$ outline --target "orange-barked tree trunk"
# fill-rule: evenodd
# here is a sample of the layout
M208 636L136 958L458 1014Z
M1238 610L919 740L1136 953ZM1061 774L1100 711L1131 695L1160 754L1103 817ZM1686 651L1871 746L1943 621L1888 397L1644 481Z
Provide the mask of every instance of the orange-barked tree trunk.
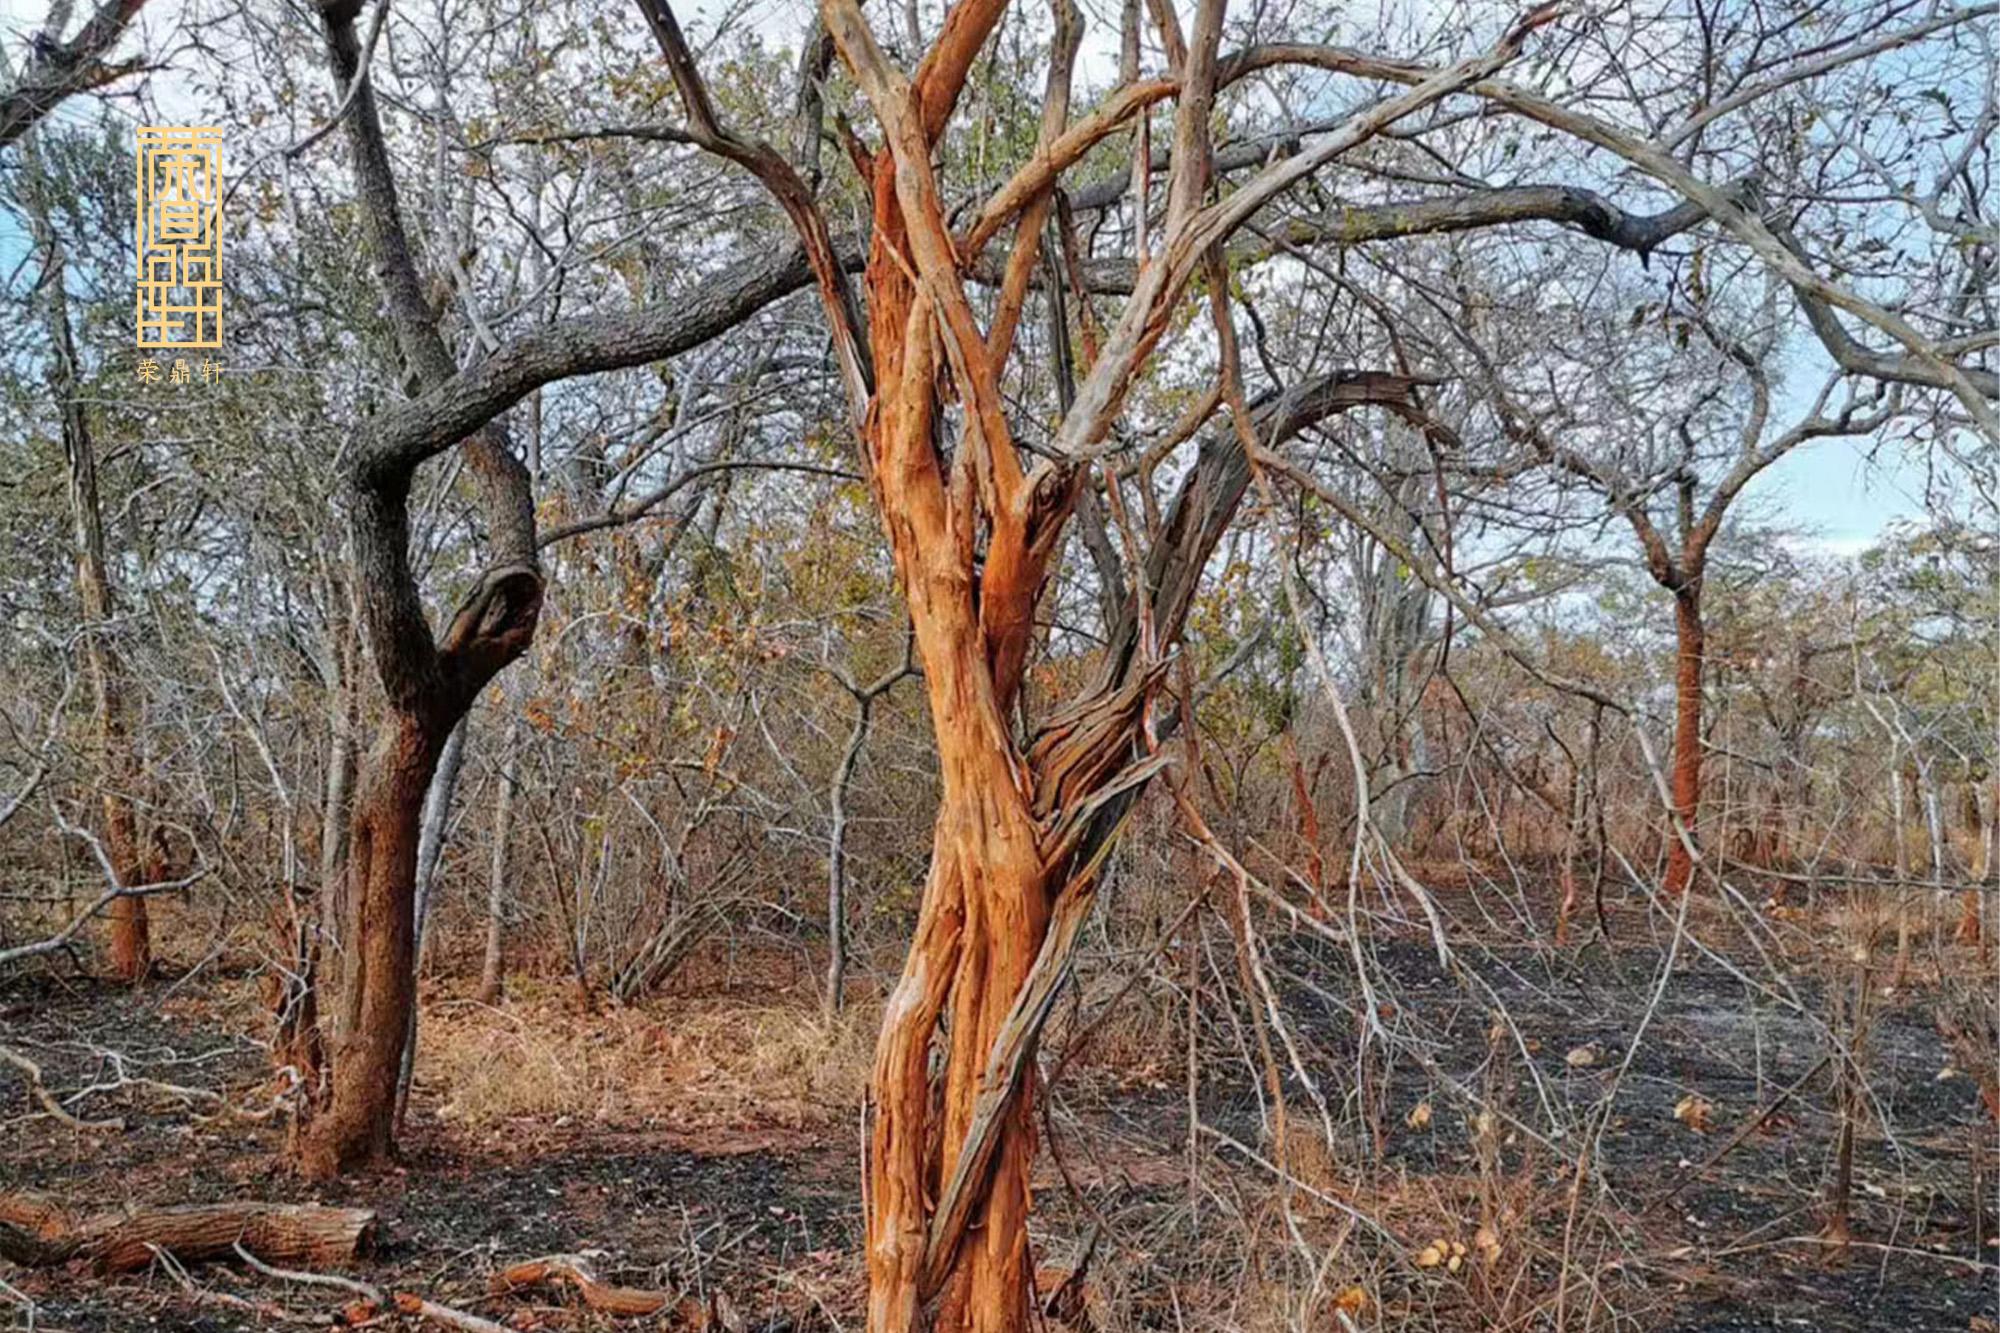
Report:
M1675 589L1676 629L1675 722L1671 764L1671 793L1674 815L1686 833L1670 828L1665 888L1671 896L1686 892L1692 882L1694 863L1688 844L1695 840L1702 787L1703 684L1706 643L1698 580Z
M1068 125L1069 79L1080 39L1080 14L1059 2L1037 147L959 236L947 228L933 163L967 75L1009 0L963 0L948 9L938 39L908 78L885 57L856 0L822 0L824 29L881 127L880 149L846 141L872 202L863 317L805 174L778 151L723 127L667 0L639 0L677 86L692 141L756 174L788 215L818 280L855 430L921 656L941 769L933 856L906 965L886 1007L874 1065L866 1224L870 1333L929 1328L1014 1333L1029 1327L1032 1055L1094 895L1097 870L1138 794L1167 761L1160 745L1178 717L1155 698L1204 568L1249 484L1244 435L1275 445L1316 419L1367 402L1411 410L1412 377L1340 371L1269 396L1204 446L1129 586L1107 541L1093 549L1118 611L1095 677L1081 695L1022 737L1013 730L1038 599L1095 454L1203 262L1254 209L1314 165L1365 140L1398 118L1494 71L1518 49L1526 24L1490 52L1364 112L1290 166L1268 168L1224 201L1208 203L1211 117L1224 4L1206 0L1185 40L1170 6L1154 7L1174 77L1125 81L1088 120ZM1175 135L1159 247L1142 262L1116 327L1103 331L1080 309L1081 355L1052 357L1062 424L1033 467L1015 442L1000 387L1053 215L1056 175L1150 104L1175 96ZM966 286L973 260L1012 226L987 327L976 316ZM1187 441L1219 406L1219 394L1170 443ZM1077 272L1072 233L1063 232L1064 269Z

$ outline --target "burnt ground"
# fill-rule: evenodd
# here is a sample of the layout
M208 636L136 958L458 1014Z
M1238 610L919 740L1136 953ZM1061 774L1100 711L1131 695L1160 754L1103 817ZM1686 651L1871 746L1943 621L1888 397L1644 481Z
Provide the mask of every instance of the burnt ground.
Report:
M1770 955L1745 962L1686 949L1662 987L1662 936L1542 952L1461 948L1447 970L1423 937L1407 932L1370 941L1368 970L1386 1037L1357 1065L1354 956L1335 939L1274 946L1271 972L1304 1059L1352 1156L1293 1167L1303 1186L1288 1196L1313 1235L1340 1235L1340 1283L1365 1288L1357 1328L1556 1328L1553 1292L1566 1287L1566 1326L1716 1333L1755 1330L1982 1330L1997 1318L1992 1218L1977 1216L1976 1166L1991 1200L1993 1128L1935 1019L1950 990L1933 975L1892 994L1870 973L1864 1113L1857 1122L1850 1247L1832 1252L1819 1239L1839 1117L1821 1029L1828 988L1852 983ZM124 1133L82 1135L36 1115L24 1083L0 1073L0 1188L48 1192L78 1206L255 1198L364 1204L380 1211L387 1243L355 1275L531 1329L594 1326L558 1299L489 1298L486 1277L505 1263L548 1252L586 1252L608 1279L685 1294L679 1313L623 1327L855 1328L860 1304L858 1134L853 1114L771 1118L749 1101L736 1122L682 1127L671 1104L643 1117L523 1116L481 1135L452 1123L420 1080L400 1171L350 1185L310 1187L281 1170L282 1123L199 1116L168 1094L129 1088L78 1103L79 1113L125 1117ZM1249 1064L1219 1029L1199 1064L1205 1185L1188 1185L1185 1067L1079 1059L1045 1120L1059 1151L1044 1154L1038 1185L1046 1259L1061 1262L1091 1225L1104 1227L1091 1300L1107 1327L1173 1327L1196 1309L1212 1327L1264 1327L1252 1308L1261 1262L1198 1252L1217 1229L1276 1247L1274 1177L1246 1153L1269 1153ZM118 1074L102 1051L117 1050L133 1075L229 1093L251 1106L268 1080L248 979L210 970L169 991L165 982L135 993L47 974L0 991L0 1039L42 1063L48 1085L65 1093ZM202 1291L251 1296L323 1325L342 1299L225 1268L195 1271L193 1291L164 1270L117 1279L0 1267L0 1279L37 1303L37 1329L275 1329L285 1321L221 1304ZM1505 1256L1485 1272L1418 1268L1411 1258L1434 1234L1470 1241L1481 1216L1499 1216ZM1321 1124L1304 1085L1287 1078L1292 1123ZM1578 1145L1595 1133L1598 1165L1575 1192ZM1737 1132L1795 1083L1799 1089L1732 1147ZM1421 1129L1408 1122L1420 1100L1433 1114ZM720 1293L729 1319L703 1316ZM1346 1207L1368 1219L1342 1231ZM1500 1110L1482 1132L1479 1107Z
M78 1208L250 1198L373 1208L382 1220L382 1243L355 1275L386 1290L411 1290L442 1303L538 1326L540 1315L535 1300L489 1298L486 1279L505 1264L550 1253L585 1254L605 1280L685 1294L694 1309L716 1296L751 1328L808 1326L820 1301L852 1307L860 1289L850 1261L859 1232L855 1147L845 1138L756 1126L691 1138L657 1126L637 1130L550 1119L510 1124L501 1133L470 1142L439 1122L420 1082L410 1114L401 1167L376 1177L328 1185L303 1183L282 1166L286 1128L274 1120L204 1119L169 1095L140 1091L92 1101L90 1113L125 1118L125 1132L81 1135L46 1119L14 1120L32 1110L24 1086L0 1083L0 1165L0 1188L44 1192ZM220 1019L240 1016L241 1005L218 1012L186 996L163 1012L146 992L72 981L0 992L0 1035L41 1064L47 1085L68 1091L111 1075L98 1049L118 1050L131 1073L192 1086L238 1089L237 1105L257 1106L257 1088L270 1083L266 1052ZM0 1263L0 1277L38 1303L37 1329L214 1331L284 1326L200 1299L163 1272L106 1281L81 1271L23 1272ZM196 1280L218 1290L281 1302L303 1316L333 1311L345 1298L260 1283L253 1275L194 1273Z

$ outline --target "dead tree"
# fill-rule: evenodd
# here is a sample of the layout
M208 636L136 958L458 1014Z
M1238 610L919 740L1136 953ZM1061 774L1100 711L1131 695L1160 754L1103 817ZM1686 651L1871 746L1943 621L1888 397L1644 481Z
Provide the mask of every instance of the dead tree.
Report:
M823 1014L830 1019L843 1007L847 958L846 918L848 793L870 731L875 703L914 670L914 641L906 637L904 655L900 664L868 684L862 684L843 668L827 668L855 703L855 718L829 789L827 921L829 956L823 1000Z
M48 374L50 391L60 413L61 433L66 457L76 579L83 624L82 653L90 688L103 830L114 887L136 888L146 879L136 813L130 796L139 773L132 753L126 684L119 655L111 643L116 607L106 556L95 443L86 410L69 310L66 254L49 215L48 185L32 142L27 144L24 160L29 219L41 262L40 287L52 352ZM121 894L108 904L112 971L127 983L143 980L152 968L147 900L140 894Z

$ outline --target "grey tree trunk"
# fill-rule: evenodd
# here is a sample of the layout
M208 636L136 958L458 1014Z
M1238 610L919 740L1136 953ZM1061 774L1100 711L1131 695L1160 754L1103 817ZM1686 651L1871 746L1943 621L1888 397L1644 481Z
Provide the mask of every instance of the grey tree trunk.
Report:
M433 900L433 885L464 756L466 724L462 718L446 741L425 798L419 830L415 884L415 942L412 964L413 973L421 972L428 917ZM409 1010L396 1093L395 1122L398 1134L404 1122L418 1039L418 1004L412 1003Z
M520 723L518 718L510 724L505 736L499 787L495 803L489 878L486 909L486 933L479 998L485 1004L496 1004L503 998L505 970L504 932L509 866L509 845L518 772L518 752L520 741Z
M857 696L858 710L843 756L831 784L828 871L828 913L829 959L823 1003L824 1014L829 1017L839 1013L844 1003L844 981L847 962L845 920L847 793L870 727L873 699L868 695Z
M348 907L346 877L352 802L357 758L356 748L358 692L353 649L352 621L336 613L329 618L322 677L327 693L327 758L320 816L319 884L315 926L323 947L321 977L331 982L333 995L341 995ZM331 1008L332 1040L344 1037L347 1015L342 1005Z

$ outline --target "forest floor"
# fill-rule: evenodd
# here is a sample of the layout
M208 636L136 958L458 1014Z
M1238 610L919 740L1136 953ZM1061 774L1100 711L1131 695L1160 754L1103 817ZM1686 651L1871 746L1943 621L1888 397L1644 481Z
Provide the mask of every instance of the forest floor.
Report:
M1357 1329L1627 1328L1638 1330L1995 1330L1992 1219L1975 1217L1975 1151L1991 1159L1992 1126L1937 1030L1937 983L1870 993L1866 1109L1856 1136L1851 1245L1836 1255L1818 1240L1838 1121L1824 1047L1808 1019L1825 987L1780 967L1764 974L1686 946L1662 985L1663 937L1541 953L1461 950L1448 973L1421 935L1374 942L1367 972L1399 1054L1393 1063L1355 1062L1354 951L1328 940L1274 946L1272 976L1330 1117L1297 1081L1286 1097L1293 1134L1378 1146L1363 1165L1292 1149L1290 1190L1276 1186L1253 1080L1201 1069L1191 1182L1187 1071L1177 1052L1143 1037L1159 1016L1129 996L1046 1103L1057 1152L1044 1152L1037 1186L1044 1263L1069 1264L1093 1223L1104 1228L1087 1290L1099 1327L1283 1328L1280 1272L1241 1255L1303 1233L1340 1243L1323 1282L1358 1293L1348 1315ZM282 1170L283 1123L226 1116L205 1120L170 1096L130 1086L77 1103L78 1115L124 1117L124 1132L83 1134L38 1115L21 1080L0 1074L0 1189L41 1191L83 1208L247 1198L365 1205L381 1213L385 1244L354 1275L523 1328L855 1328L861 1302L858 1109L873 1015L822 1023L803 966L739 966L627 1011L587 1013L559 986L520 981L503 1009L427 986L422 1057L398 1171L347 1185L311 1186ZM215 966L134 991L47 973L0 990L0 1038L40 1062L50 1088L75 1090L125 1073L220 1091L251 1107L270 1085L253 978ZM288 1326L214 1298L246 1295L325 1326L344 1298L223 1267L112 1278L0 1266L0 1279L36 1306L0 1303L0 1321L43 1330L229 1330ZM619 1322L564 1307L560 1296L490 1296L488 1277L505 1264L553 1252L588 1254L607 1279L677 1293L669 1314ZM1449 1271L1412 1262L1433 1235L1470 1243L1484 1218L1500 1243L1499 1257ZM1596 1130L1599 1167L1575 1190L1577 1144ZM1798 1084L1740 1143L1735 1134ZM1311 1327L1338 1328L1322 1299ZM1366 1096L1341 1096L1365 1067Z

